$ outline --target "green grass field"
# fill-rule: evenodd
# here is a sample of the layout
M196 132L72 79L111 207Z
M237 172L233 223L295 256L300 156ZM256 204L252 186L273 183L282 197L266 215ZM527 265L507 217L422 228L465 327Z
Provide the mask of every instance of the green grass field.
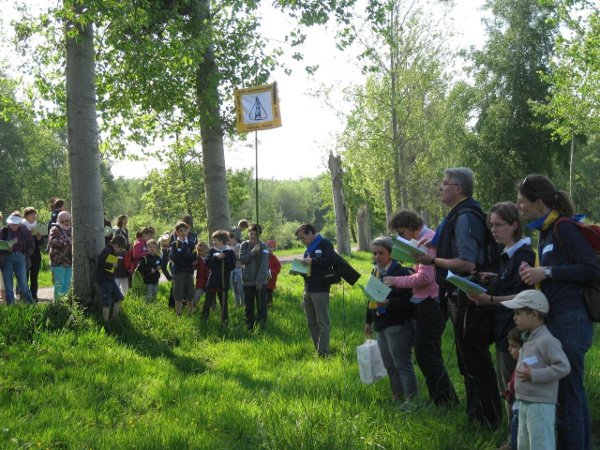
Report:
M161 299L152 306L132 297L123 303L123 315L108 334L95 316L86 315L79 307L66 303L0 307L0 448L188 449L490 449L505 441L505 429L492 433L468 422L464 410L464 390L458 374L449 323L446 329L444 355L462 403L453 410L426 405L413 413L403 413L391 402L387 379L366 387L359 379L354 348L363 342L364 301L358 288L334 286L330 307L332 326L332 357L325 359L315 358L300 303L302 280L288 275L284 268L265 332L245 332L242 309L232 309L230 324L223 329L214 313L206 324L197 315L177 317L166 305L167 286L161 286ZM600 357L598 333L587 363L587 386L596 430L600 424ZM353 257L353 264L368 274L368 254ZM427 401L426 386L418 373L422 400Z

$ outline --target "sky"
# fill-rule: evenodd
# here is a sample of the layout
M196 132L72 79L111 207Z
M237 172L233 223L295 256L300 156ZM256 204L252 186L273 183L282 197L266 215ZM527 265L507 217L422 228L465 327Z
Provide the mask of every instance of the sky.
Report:
M356 59L359 47L342 52L335 48L335 34L331 27L309 28L307 40L303 47L304 61L298 63L289 58L285 62L292 70L292 75L286 75L281 69L274 72L270 82L277 81L283 127L258 132L258 174L260 178L275 179L296 179L304 177L313 177L327 170L326 160L330 150L336 150L336 138L344 129L344 115L351 106L344 100L343 89L358 84L364 79ZM483 44L485 37L481 21L483 0L455 0L455 6L450 15L444 17L445 23L454 30L455 36L450 39L452 48L466 48L472 45L479 47ZM246 142L226 140L225 146L226 167L234 169L255 168L254 133L250 133ZM261 33L276 45L282 42L287 31L292 28L291 22L284 16L265 6L262 13L264 19ZM144 177L152 169L161 167L157 161L126 161L113 161L112 172L115 177ZM4 20L3 29L14 12L14 2L5 0L0 0L0 13ZM328 104L314 93L324 87L331 90ZM319 64L319 69L314 76L307 75L303 66ZM158 142L157 147L165 144Z

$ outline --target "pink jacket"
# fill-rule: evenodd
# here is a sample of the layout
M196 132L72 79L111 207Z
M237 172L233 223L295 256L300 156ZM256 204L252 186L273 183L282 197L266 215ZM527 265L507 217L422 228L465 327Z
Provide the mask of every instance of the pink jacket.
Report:
M412 288L413 292L413 297L418 298L425 298L430 297L434 298L439 296L439 287L435 280L435 269L433 265L425 265L417 264L414 268L416 272L412 275L399 277L393 277L394 286L398 288ZM424 233L419 238L419 240L425 238L431 240L436 233L432 230L426 228ZM432 256L435 256L435 248L431 248L426 252Z

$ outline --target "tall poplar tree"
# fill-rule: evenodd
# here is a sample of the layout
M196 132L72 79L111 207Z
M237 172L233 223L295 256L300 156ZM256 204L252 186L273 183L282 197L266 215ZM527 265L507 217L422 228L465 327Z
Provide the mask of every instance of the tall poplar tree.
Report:
M488 0L486 4L492 15L487 22L488 39L484 48L473 53L474 72L479 98L475 106L477 120L474 129L478 137L477 144L466 153L466 161L485 182L478 184L479 198L487 204L503 199L515 199L514 182L520 177L532 172L546 173L552 176L557 166L564 165L567 154L559 143L552 140L551 133L546 129L549 119L534 112L532 102L546 102L550 85L540 75L548 72L556 30L555 9L552 5L542 4L537 0Z

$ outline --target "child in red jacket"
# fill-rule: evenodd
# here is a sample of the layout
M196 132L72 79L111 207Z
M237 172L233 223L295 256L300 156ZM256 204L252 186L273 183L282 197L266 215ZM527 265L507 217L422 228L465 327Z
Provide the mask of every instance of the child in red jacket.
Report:
M267 287L267 305L271 305L273 301L273 295L276 288L277 277L281 270L281 265L278 259L273 252L276 247L276 242L273 240L267 240L266 244L269 251L269 275Z
M199 242L196 246L196 250L198 256L196 264L196 275L195 294L193 303L195 307L201 298L205 293L208 281L209 272L209 268L204 259L208 256L209 250L208 245L204 242Z

